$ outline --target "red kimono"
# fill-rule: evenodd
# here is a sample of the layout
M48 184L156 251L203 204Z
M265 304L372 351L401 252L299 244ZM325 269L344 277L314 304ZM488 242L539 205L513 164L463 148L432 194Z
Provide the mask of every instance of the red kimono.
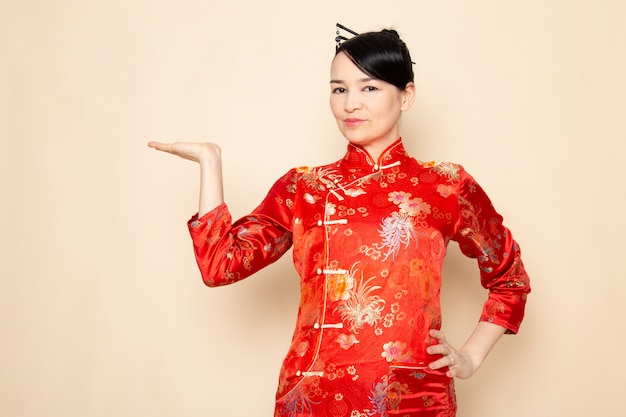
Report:
M400 139L374 161L363 148L349 144L347 153L340 161L320 167L292 169L275 183L262 203L249 215L233 223L226 205L221 205L201 218L193 217L188 224L203 280L209 286L221 286L237 282L275 261L293 246L293 261L301 282L300 304L292 343L281 368L276 399L275 417L455 416L456 408L453 380L426 365L437 358L425 353L426 347L437 343L429 335L429 329L441 327L440 294L442 265L449 240L457 241L464 255L477 259L482 284L489 292L480 320L502 325L510 333L516 333L523 318L529 280L520 258L520 249L482 189L460 165L440 162L421 163L407 154Z

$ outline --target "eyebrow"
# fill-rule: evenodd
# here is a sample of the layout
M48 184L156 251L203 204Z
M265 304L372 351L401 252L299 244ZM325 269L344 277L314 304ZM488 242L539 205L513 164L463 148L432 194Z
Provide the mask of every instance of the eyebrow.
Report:
M367 78L362 78L357 81L361 82L369 82L375 80L374 78L370 77L365 77ZM346 82L342 80L332 80L331 78L330 83L333 84L341 84Z

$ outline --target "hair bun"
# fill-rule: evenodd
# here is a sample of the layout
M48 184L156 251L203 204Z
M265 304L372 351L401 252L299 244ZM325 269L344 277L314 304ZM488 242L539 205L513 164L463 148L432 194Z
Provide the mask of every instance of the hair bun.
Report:
M393 29L383 29L382 32L383 33L391 35L396 38L399 39L400 39L400 37L397 31Z

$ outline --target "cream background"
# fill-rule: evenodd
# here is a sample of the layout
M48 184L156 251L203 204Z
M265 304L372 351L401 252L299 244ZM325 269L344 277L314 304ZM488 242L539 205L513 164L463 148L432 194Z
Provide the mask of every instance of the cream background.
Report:
M147 140L213 140L223 147L226 197L235 216L243 215L258 203L276 178L293 166L327 163L342 157L345 147L328 109L328 69L333 53L334 24L337 20L358 31L397 27L413 53L418 91L416 106L404 117L403 132L407 146L417 158L459 161L480 181L520 242L534 288L520 334L504 338L476 376L457 383L461 417L508 416L623 416L626 269L623 254L625 184L626 4L618 0L438 1L254 1L146 0L72 1L3 0L0 15L0 416L134 416L271 416L278 369L289 343L297 304L297 283L288 256L251 279L224 289L205 289L196 268L185 222L196 209L198 170L195 164L149 150ZM476 267L451 243L444 292L444 330L459 345L473 327L485 295L478 285Z

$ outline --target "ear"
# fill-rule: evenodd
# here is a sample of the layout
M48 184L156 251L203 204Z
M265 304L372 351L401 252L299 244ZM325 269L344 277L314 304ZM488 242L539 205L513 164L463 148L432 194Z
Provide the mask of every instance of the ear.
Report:
M409 82L401 93L402 104L401 107L401 111L406 112L411 108L415 98L415 90L416 90L414 82Z

